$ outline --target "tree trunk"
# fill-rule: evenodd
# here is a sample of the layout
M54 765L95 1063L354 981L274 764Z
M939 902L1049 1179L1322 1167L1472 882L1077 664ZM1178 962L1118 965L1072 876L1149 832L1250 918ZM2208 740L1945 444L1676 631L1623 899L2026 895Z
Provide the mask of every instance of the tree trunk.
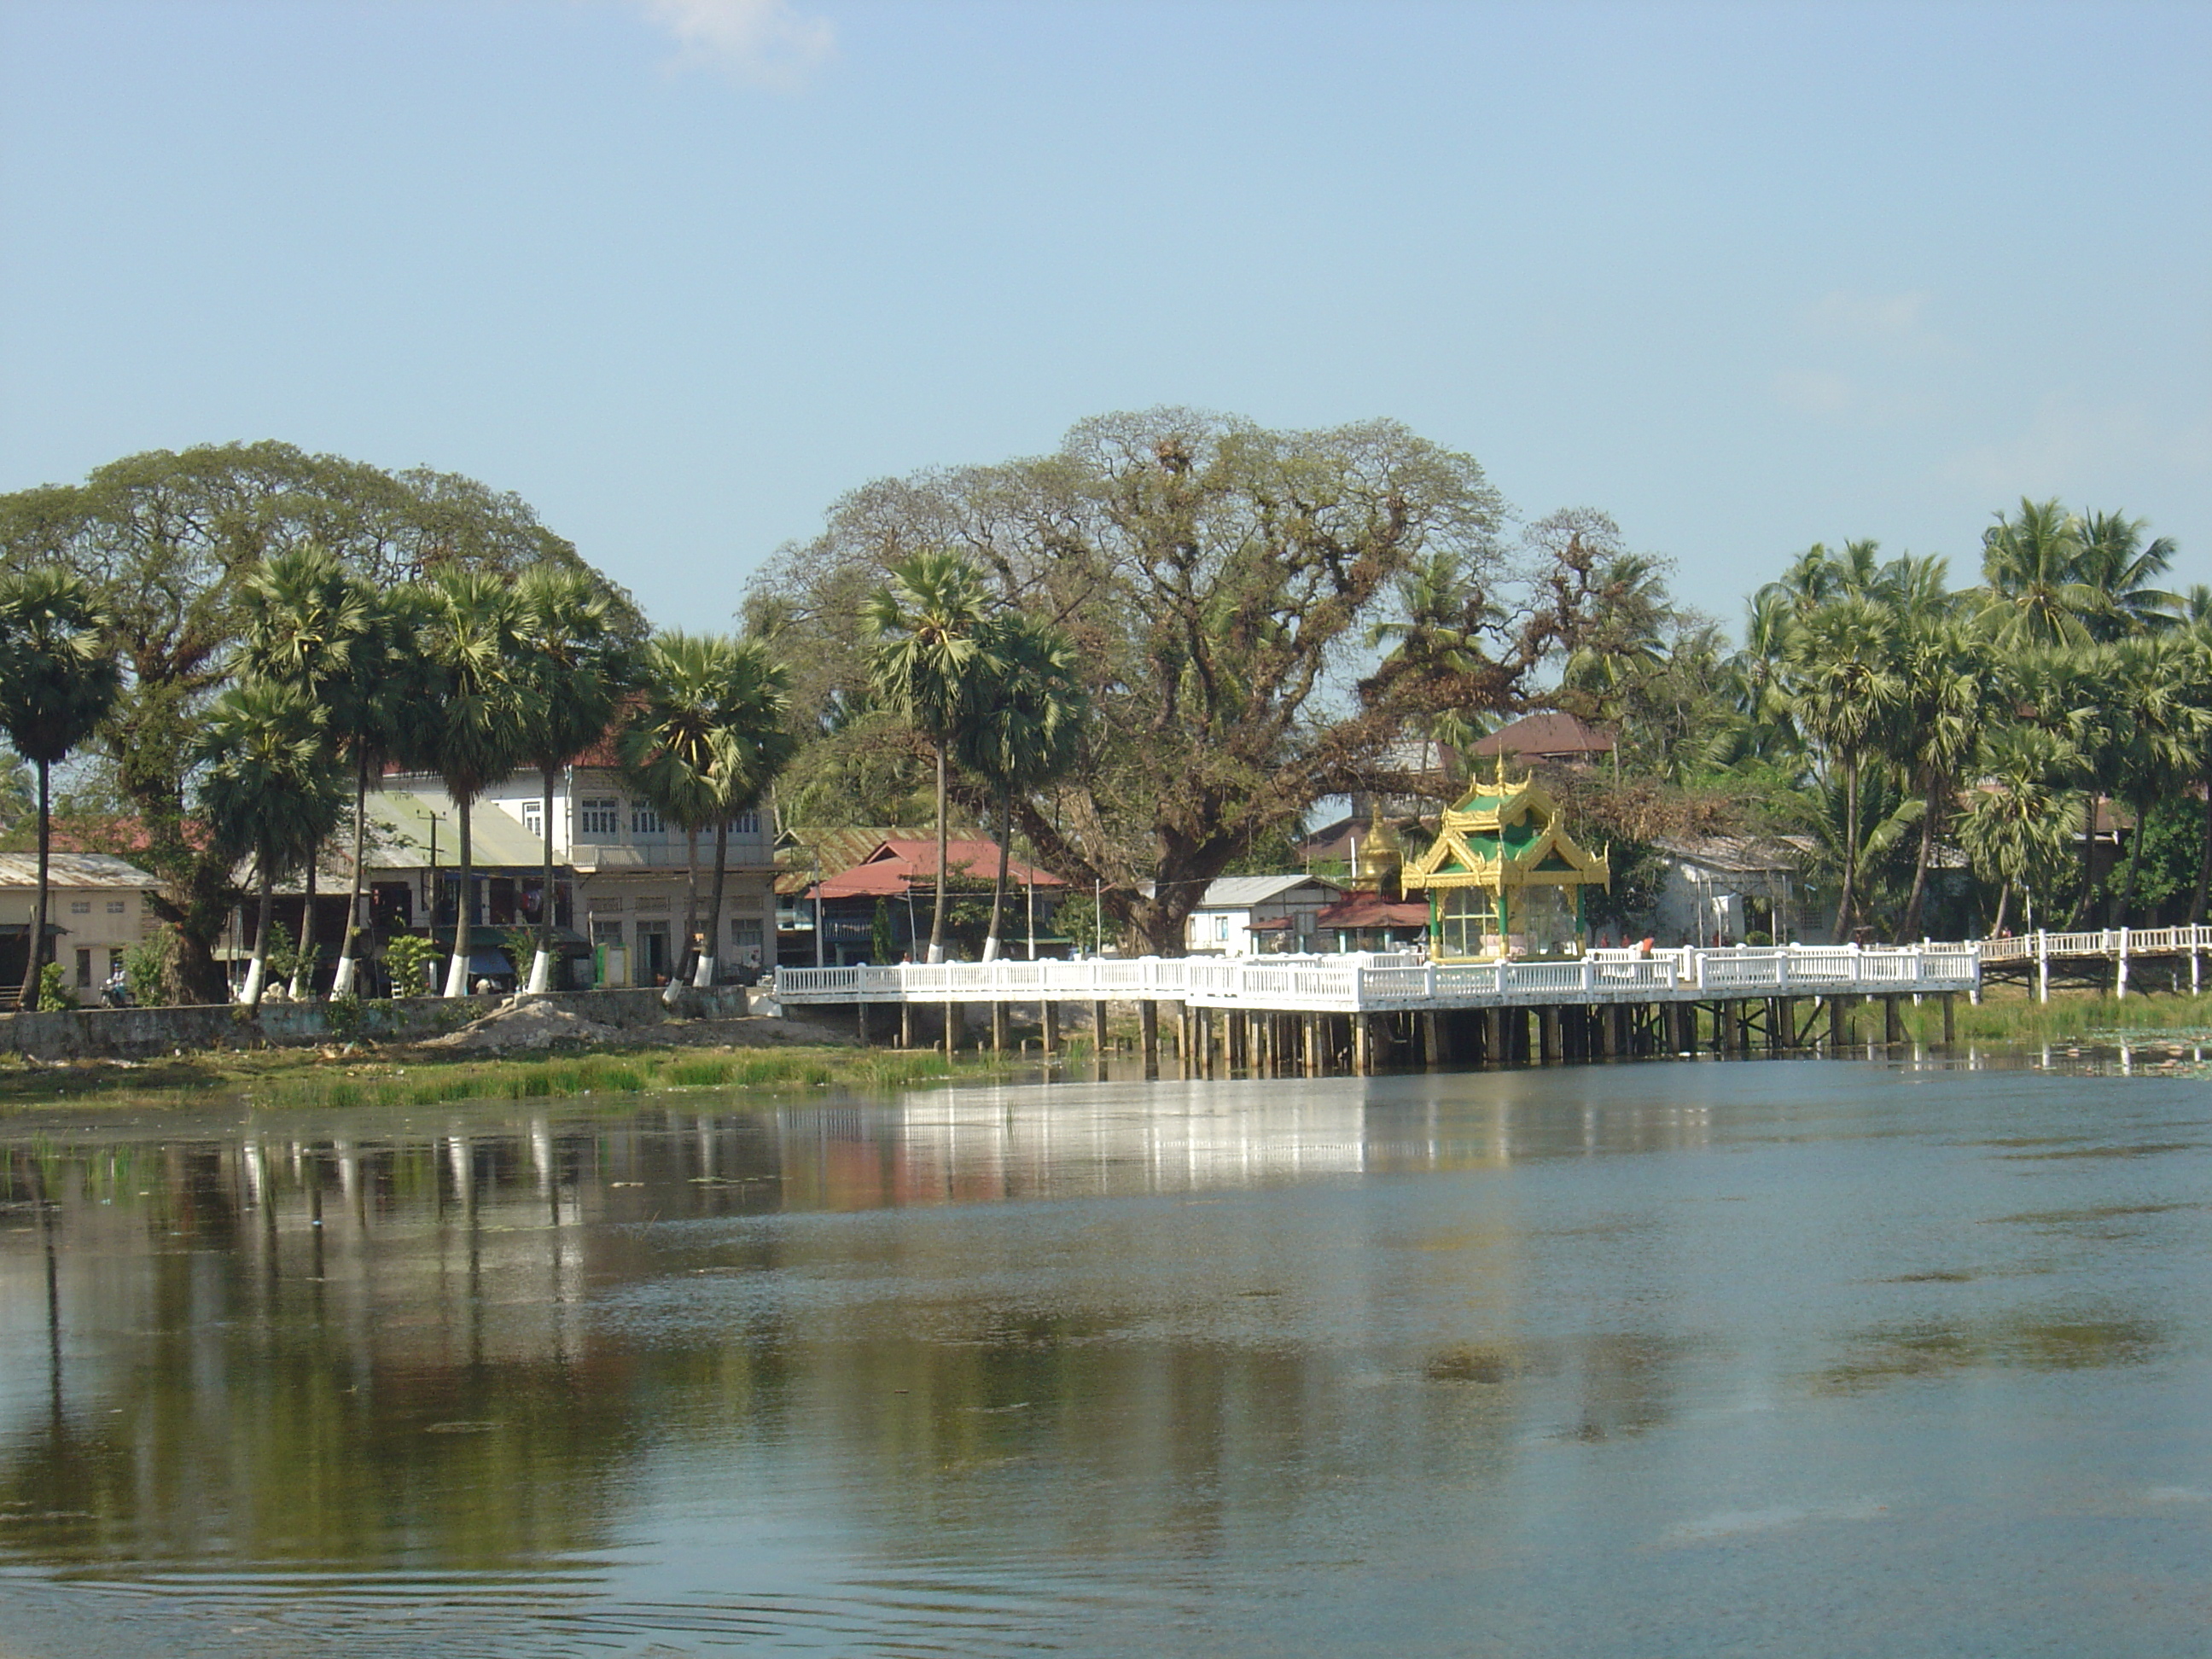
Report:
M682 988L690 976L697 955L694 948L697 921L698 876L697 864L698 831L696 825L686 827L687 848L687 892L682 945L664 988L663 1004L672 1006L678 1000Z
M1012 788L1008 786L1002 789L1000 820L1000 845L989 924L982 960L988 962L998 959L1000 950L1001 919L1009 869L1012 811L1011 804Z
M2011 892L2011 884L2008 880L2001 886L1999 902L1995 919L1990 929L1989 937L1995 938L2002 936L2007 917L2007 912Z
M1844 827L1844 865L1834 929L1838 945L1850 943L1850 927L1854 919L1857 866L1858 817L1858 774L1856 757L1845 761L1845 789L1846 823Z
M310 851L305 873L301 924L293 972L288 988L287 994L295 1003L307 999L312 993L314 975L313 949L315 936L314 908L317 894L317 862L314 852Z
M274 921L274 870L265 855L258 856L258 900L257 934L241 1000L249 1010L258 1012L265 981L268 949Z
M457 800L459 838L459 890L453 953L448 969L445 994L448 999L467 995L473 920L471 822L471 801L465 799Z
M2193 893L2189 921L2191 927L2202 925L2206 914L2208 890L2212 888L2212 769L2208 769L2202 780L2205 793L2203 842L2197 878Z
M542 993L550 989L551 965L551 932L555 923L554 848L553 809L556 768L549 764L542 769L542 805L543 856L538 939L527 983L529 992Z
M1928 875L1932 859L1940 790L1932 784L1925 795L1923 817L1917 856L1915 876L1901 929L1902 942L1908 943L1922 933L1921 919Z
M2131 803L2136 820L2130 836L2130 843L2127 866L2120 891L2115 897L2108 913L2108 927L2118 927L2127 925L2147 834L2148 810L2147 803Z
M348 919L332 989L333 998L350 994L354 990L358 940L367 926L362 913L366 854L366 799L368 778L368 759L365 750L357 756L356 796L354 830L353 869L347 913Z
M935 803L936 806L937 853L936 894L927 961L933 964L945 960L943 943L947 890L948 808L947 745L941 738L936 744Z
M2097 795L2094 790L2084 791L2084 823L2081 842L2081 894L2068 923L2069 930L2079 928L2086 920L2094 902L2094 846Z
M702 934L703 945L692 981L696 988L710 988L714 984L718 958L725 894L728 828L726 817L717 823L714 838L714 866L706 927Z
M51 805L50 791L50 763L43 759L38 762L38 842L34 912L27 947L27 973L19 996L19 1007L27 1011L37 1008L41 972L46 944L46 929L50 902Z

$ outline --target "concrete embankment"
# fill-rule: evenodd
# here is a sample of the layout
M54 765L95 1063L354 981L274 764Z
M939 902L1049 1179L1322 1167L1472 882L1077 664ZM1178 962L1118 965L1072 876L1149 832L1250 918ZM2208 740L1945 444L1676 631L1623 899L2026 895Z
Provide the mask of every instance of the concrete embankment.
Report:
M353 1011L323 1002L264 1003L255 1017L232 1005L112 1009L100 1008L0 1015L0 1051L52 1061L92 1058L141 1059L181 1050L317 1045L357 1036L380 1041L416 1042L456 1030L501 1006L507 998L421 998L362 1002ZM653 988L556 993L536 999L600 1025L638 1032L677 1018L732 1018L748 1012L749 992L740 986L707 990L683 989L673 1010L664 1002L662 991Z

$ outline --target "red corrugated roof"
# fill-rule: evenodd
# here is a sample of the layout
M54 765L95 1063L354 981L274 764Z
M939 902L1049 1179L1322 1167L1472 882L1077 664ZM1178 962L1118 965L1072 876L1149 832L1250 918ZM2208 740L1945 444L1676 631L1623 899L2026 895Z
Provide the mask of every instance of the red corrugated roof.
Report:
M1615 745L1613 737L1565 712L1549 711L1531 714L1509 723L1473 744L1471 753L1482 757L1530 755L1540 757L1611 753Z
M1319 912L1316 925L1324 929L1425 928L1429 919L1429 907L1421 902L1395 902L1385 900L1378 893L1355 893Z
M902 896L910 887L934 884L937 868L935 840L885 840L865 860L819 883L818 890L823 899L858 896ZM986 881L994 878L1000 854L996 842L982 838L954 838L947 843L947 868L952 872ZM1018 860L1009 860L1009 884L1059 888L1066 884L1060 878Z

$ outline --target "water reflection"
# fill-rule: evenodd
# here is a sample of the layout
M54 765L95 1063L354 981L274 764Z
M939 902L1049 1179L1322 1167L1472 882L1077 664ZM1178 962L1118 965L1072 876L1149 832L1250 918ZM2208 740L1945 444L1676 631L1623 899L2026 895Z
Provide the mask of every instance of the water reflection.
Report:
M2079 1474L2077 1386L2125 1376L2130 1399L2099 1398L2142 1492L2212 1489L2182 1430L2203 1376L2203 1109L2183 1084L2115 1083L2085 1122L2075 1084L2030 1077L1776 1063L1286 1083L1015 1087L802 1104L690 1096L629 1112L550 1103L541 1111L52 1124L9 1138L0 1194L0 1581L27 1651L76 1651L39 1621L94 1619L106 1651L288 1651L313 1627L357 1650L678 1651L768 1638L843 1651L1012 1649L1408 1651L1465 1636L1470 1598L1500 1651L1583 1653L1632 1605L1650 1631L1702 1629L1678 1554L1752 1535L1784 1584L1832 1521L1880 1518L1908 1578L1958 1504L2006 1505L2046 1477L2021 1437ZM1992 1477L1972 1428L1928 1437L1965 1381L2016 1461ZM1650 1580L1639 1545L1665 1546L1676 1578Z

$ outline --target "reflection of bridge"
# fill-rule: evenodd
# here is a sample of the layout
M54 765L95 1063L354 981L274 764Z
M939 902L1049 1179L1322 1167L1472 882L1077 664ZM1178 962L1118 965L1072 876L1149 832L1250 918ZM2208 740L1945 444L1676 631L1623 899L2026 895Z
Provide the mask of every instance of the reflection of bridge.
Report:
M1987 977L2032 981L2040 1000L2048 1001L2052 978L2112 986L2118 997L2127 995L2133 966L2149 961L2166 968L2176 984L2185 959L2192 995L2201 988L2202 954L2212 949L2212 926L2141 929L2121 928L2067 933L2045 932L1983 941L1978 949Z
M1892 948L1814 947L1595 951L1570 960L1436 963L1404 955L1105 959L780 969L774 994L784 1006L853 1006L864 1037L871 1007L945 1006L949 1034L953 1004L1039 1003L1048 1050L1056 1046L1061 1005L1091 1004L1094 1032L1103 1032L1109 1000L1138 1003L1147 1063L1157 1062L1159 1005L1175 1005L1179 1053L1233 1068L1322 1070L1340 1053L1363 1073L1395 1049L1427 1061L1682 1052L1710 1041L1722 1051L1808 1047L1814 1024L1798 1023L1798 1005L1808 1000L1827 1013L1830 1044L1847 1043L1850 1007L1865 998L1884 1001L1886 1040L1902 1040L1899 997L1939 995L1949 1040L1953 996L1980 983L1976 945L1931 945ZM1527 1034L1533 1014L1540 1030L1533 1051Z

